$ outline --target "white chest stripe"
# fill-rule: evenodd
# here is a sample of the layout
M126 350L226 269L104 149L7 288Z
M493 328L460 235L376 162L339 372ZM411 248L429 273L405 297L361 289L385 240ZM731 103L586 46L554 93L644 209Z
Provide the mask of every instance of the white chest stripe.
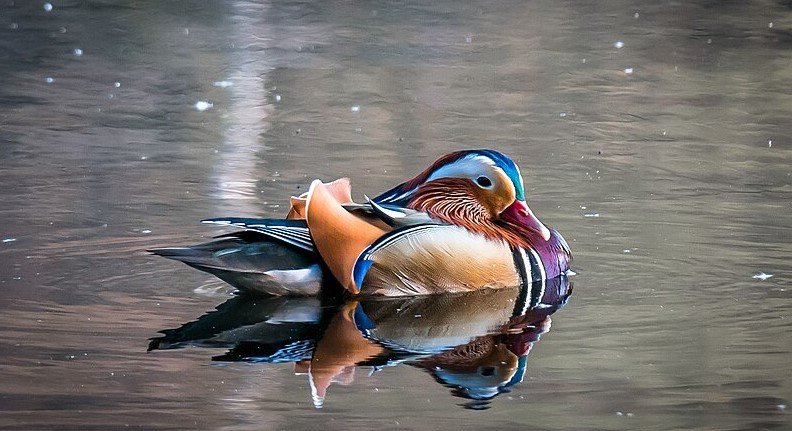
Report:
M537 266L539 270L541 276L539 282L539 291L534 298L533 291L532 294L531 307L534 307L541 303L542 300L545 293L546 285L546 274L543 263L538 253L535 250L531 249L529 251L537 262Z

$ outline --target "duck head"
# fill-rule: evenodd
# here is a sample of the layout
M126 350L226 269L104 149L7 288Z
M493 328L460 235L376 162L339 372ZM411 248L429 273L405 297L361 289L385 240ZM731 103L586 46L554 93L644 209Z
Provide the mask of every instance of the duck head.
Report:
M550 231L533 213L526 203L523 179L517 166L510 158L495 150L479 149L454 152L443 156L414 178L377 197L375 201L403 206L426 212L446 222L456 224L489 237L505 240L512 245L523 246L550 240Z

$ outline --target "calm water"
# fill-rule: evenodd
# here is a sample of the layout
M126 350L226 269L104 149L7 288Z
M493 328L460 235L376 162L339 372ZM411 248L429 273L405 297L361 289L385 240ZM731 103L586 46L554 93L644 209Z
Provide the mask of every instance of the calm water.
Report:
M573 430L792 429L792 330L792 5L787 1L581 2L439 2L53 1L49 12L42 1L2 0L0 14L0 429L370 429L437 428ZM433 371L439 360L404 356L374 362L351 356L330 373L322 410L314 407L317 386L294 363L263 360L282 346L298 360L335 334L331 326L358 305L329 305L319 300L247 302L233 297L229 286L185 266L145 254L146 247L194 243L220 232L196 222L211 215L282 216L290 194L300 193L311 179L351 176L357 196L375 194L419 171L442 153L469 147L493 147L512 155L523 169L533 210L567 237L575 255L574 296L551 318L524 322L523 380L483 403ZM492 331L511 315L467 313L462 305L428 323L400 324L397 315L363 304L379 332L368 336L391 346L423 339L422 352L483 340L507 357L482 374L515 373L506 336ZM395 327L426 335L412 338L386 330Z

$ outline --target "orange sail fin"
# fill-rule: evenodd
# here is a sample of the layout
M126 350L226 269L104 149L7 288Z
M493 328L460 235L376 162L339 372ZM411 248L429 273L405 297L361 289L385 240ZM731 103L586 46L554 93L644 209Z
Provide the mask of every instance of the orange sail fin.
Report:
M324 183L328 190L328 191L339 203L344 204L352 203L351 191L351 187L349 178L341 178L329 183ZM291 196L290 201L291 206L286 218L289 220L301 219L302 220L306 219L306 213L305 211L308 193L307 192L299 196Z
M308 191L305 209L306 220L312 237L317 249L330 270L342 286L355 294L359 293L360 286L356 285L353 275L354 267L360 254L376 240L387 232L381 228L373 225L351 214L341 206L342 202L338 197L344 198L349 196L349 184L346 180L346 194L341 189L342 185L338 184L338 189L334 189L324 184L319 180L315 180Z

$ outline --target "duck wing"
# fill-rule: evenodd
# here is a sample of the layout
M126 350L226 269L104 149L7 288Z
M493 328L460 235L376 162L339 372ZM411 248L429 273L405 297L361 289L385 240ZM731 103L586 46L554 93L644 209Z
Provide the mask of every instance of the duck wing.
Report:
M268 237L303 250L309 252L315 253L316 251L306 221L297 219L292 220L276 219L252 218L226 217L228 218L214 218L202 220L202 223L232 226L238 227L260 233Z

